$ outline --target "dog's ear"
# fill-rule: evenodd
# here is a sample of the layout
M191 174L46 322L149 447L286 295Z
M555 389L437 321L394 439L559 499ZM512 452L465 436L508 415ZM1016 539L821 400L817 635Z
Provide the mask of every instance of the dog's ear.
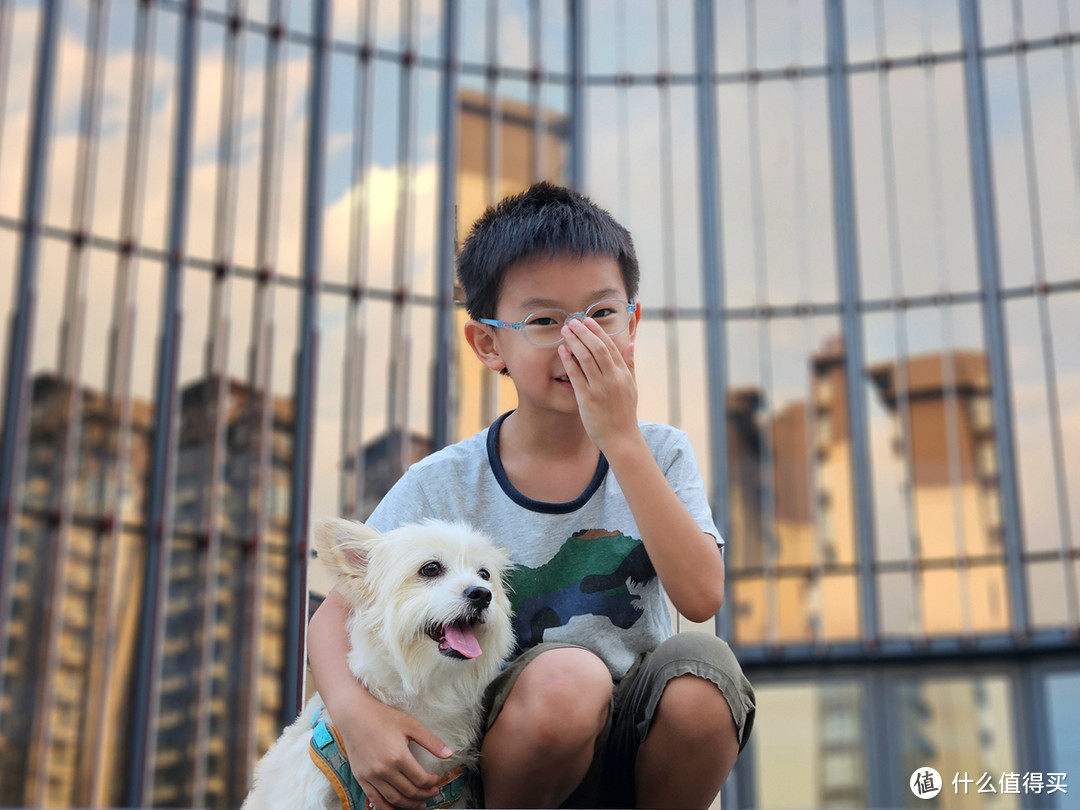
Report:
M317 521L314 526L313 537L313 545L319 556L329 569L342 576L362 576L366 569L371 548L381 535L373 529L360 522L339 518L325 518Z

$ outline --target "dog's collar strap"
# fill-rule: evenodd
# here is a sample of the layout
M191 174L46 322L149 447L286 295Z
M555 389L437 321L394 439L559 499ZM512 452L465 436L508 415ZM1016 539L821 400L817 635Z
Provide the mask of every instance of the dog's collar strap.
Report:
M331 783L341 803L344 810L367 810L366 795L352 773L346 754L344 745L336 728L321 720L321 710L312 717L313 732L309 752L312 760ZM460 799L469 781L469 774L460 768L448 773L438 785L439 793L426 801L427 810L444 810Z

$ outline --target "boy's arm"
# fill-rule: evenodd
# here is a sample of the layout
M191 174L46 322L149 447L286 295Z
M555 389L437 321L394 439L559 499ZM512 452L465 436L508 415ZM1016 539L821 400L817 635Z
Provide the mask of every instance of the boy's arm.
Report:
M377 810L391 810L395 807L424 808L426 799L437 794L437 778L423 769L409 750L409 740L414 741L437 757L447 758L452 753L434 734L411 716L378 700L367 691L349 669L347 658L349 642L345 627L347 608L345 599L332 589L323 604L316 610L309 623L307 644L308 658L315 684L344 743L354 775Z
M707 621L721 608L724 596L724 561L715 539L701 530L662 473L637 424L637 388L634 376L632 341L623 352L590 317L584 321L569 319L564 327L560 355L575 392L582 421L591 439L604 454L624 493L658 577L676 609L692 621Z

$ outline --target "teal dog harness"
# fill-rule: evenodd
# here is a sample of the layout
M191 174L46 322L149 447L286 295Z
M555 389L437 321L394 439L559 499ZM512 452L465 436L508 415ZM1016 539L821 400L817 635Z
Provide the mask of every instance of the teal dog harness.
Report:
M323 709L319 708L312 717L312 735L309 752L313 762L330 781L341 803L344 810L368 810L369 805L364 791L356 780L349 765L344 745L336 728L322 719ZM428 799L426 805L429 810L445 810L461 798L469 781L469 774L459 767L447 774L438 786L439 790L437 795Z

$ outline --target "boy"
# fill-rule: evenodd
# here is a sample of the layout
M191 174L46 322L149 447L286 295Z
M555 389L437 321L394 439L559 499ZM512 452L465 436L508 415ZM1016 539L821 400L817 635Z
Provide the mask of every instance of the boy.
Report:
M754 694L726 643L704 633L672 634L664 592L680 612L695 622L712 618L723 602L724 566L721 547L689 442L681 430L637 421L633 350L641 310L634 300L640 276L630 236L607 212L573 191L542 182L490 209L476 222L458 258L458 273L470 318L464 333L476 356L489 368L510 375L518 394L519 406L476 435L412 465L367 521L381 531L426 516L469 521L509 548L518 567L511 581L520 652L488 690L480 767L488 807L708 807L749 735L754 713ZM439 757L450 755L444 744L410 717L376 702L353 678L345 660L344 606L333 591L311 620L308 647L313 675L352 757L353 769L373 808L422 807L436 784L409 753L410 739Z

